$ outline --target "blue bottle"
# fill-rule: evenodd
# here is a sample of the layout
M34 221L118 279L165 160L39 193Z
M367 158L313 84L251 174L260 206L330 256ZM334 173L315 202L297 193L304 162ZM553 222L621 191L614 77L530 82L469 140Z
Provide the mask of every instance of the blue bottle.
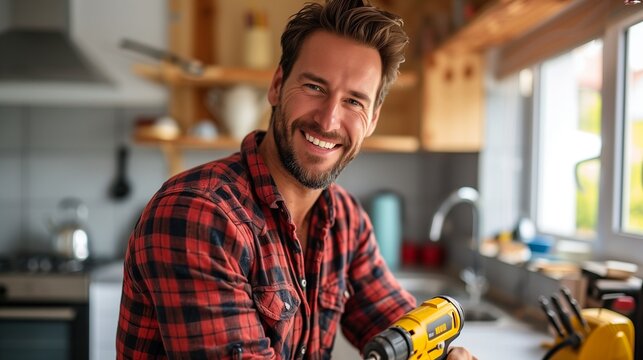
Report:
M398 269L400 265L400 257L403 233L403 222L402 220L403 206L401 197L396 192L386 190L376 193L372 198L370 210L370 215L372 222L375 236L382 255L389 268L392 270Z

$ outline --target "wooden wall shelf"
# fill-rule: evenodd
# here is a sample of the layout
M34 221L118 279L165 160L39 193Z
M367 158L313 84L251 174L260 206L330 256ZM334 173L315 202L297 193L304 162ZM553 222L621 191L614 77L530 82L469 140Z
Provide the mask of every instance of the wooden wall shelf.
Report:
M176 86L203 87L235 85L234 84L244 83L267 88L270 84L275 70L261 70L216 66L212 65L206 66L203 74L198 76L187 73L177 66L167 63L163 63L159 65L145 64L134 64L133 72L140 76L159 83ZM408 88L416 85L418 78L414 73L404 72L399 75L397 80L393 85L394 88Z
M134 137L134 141L139 145L160 146L171 145L183 150L238 150L240 145L241 141L224 135L212 140L208 140L195 137L183 136L171 140L138 135ZM365 139L361 150L372 151L405 152L414 152L420 150L420 145L417 137L409 136L381 135L374 135Z
M158 147L164 152L169 168L168 170L170 175L176 174L183 170L182 161L182 152L186 150L224 150L239 151L241 141L232 137L222 136L212 140L206 140L194 137L184 136L170 140L138 135L134 137L134 142L140 145ZM414 153L420 149L420 143L418 138L413 136L402 136L374 135L365 139L362 148L363 151L378 152Z
M179 86L202 87L209 87L217 85L232 85L242 83L247 83L261 87L268 87L272 78L273 72L268 70L258 70L242 68L236 68L216 66L206 66L202 75L190 75L177 66L171 64L163 63L159 65L141 64L135 64L133 70L138 75L153 81L168 85Z

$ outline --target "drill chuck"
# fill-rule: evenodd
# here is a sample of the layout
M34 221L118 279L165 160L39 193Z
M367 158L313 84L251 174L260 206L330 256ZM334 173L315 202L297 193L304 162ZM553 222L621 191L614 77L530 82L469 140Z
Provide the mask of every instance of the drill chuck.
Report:
M391 327L380 333L371 340L367 345L364 352L367 360L384 360L388 359L393 360L407 360L411 355L409 351L413 348L410 334L402 329L397 327Z
M368 360L392 360L423 359L433 360L442 359L446 357L449 344L459 335L463 325L463 312L459 303L450 297L446 296L439 296L428 300L406 314L387 329L378 334L367 343L363 350L364 358Z

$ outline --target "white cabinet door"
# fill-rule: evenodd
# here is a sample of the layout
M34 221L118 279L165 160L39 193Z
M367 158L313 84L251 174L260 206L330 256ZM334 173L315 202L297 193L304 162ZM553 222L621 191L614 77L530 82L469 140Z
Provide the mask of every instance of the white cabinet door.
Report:
M116 339L116 334L119 312L122 284L117 282L92 282L90 286L90 356L91 360L112 360L116 358L116 351L115 347Z

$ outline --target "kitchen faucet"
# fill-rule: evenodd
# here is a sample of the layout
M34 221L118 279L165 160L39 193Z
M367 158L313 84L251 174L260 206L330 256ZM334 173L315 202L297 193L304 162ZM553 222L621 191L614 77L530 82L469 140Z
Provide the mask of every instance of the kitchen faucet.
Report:
M480 195L476 189L469 187L461 187L455 191L444 201L440 205L432 219L429 235L429 239L434 242L439 241L445 218L453 207L459 204L464 203L470 204L472 209L472 239L474 251L472 267L464 269L461 275L464 282L472 304L478 304L487 286L487 282L482 271L480 250L481 240L479 230L479 221L480 213L478 200Z

